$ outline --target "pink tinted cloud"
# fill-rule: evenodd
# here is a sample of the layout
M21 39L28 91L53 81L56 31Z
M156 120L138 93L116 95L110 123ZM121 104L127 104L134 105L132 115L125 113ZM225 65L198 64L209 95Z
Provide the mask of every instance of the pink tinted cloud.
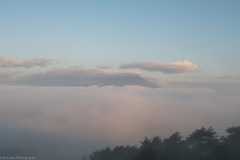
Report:
M185 61L180 61L167 63L157 62L140 62L124 64L121 65L120 68L125 69L134 68L138 68L143 70L152 71L157 71L162 72L166 74L175 73L183 73L187 72L196 71L200 70L199 66L196 64L187 60L183 60Z

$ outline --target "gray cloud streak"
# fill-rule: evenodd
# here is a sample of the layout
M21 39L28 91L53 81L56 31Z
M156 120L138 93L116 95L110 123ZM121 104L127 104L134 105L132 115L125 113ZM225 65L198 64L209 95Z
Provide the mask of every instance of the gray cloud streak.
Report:
M13 58L4 57L0 57L0 67L21 67L30 68L36 66L45 67L50 65L53 64L54 61L56 61L55 59L41 58L36 58L29 60L24 60Z
M180 61L168 63L154 62L140 62L124 64L121 65L120 68L125 69L134 68L138 68L143 70L152 71L157 71L162 72L166 74L175 73L182 73L194 71L198 71L200 69L198 65L186 60L184 61Z
M111 69L111 66L103 65L96 65L96 68L103 69Z

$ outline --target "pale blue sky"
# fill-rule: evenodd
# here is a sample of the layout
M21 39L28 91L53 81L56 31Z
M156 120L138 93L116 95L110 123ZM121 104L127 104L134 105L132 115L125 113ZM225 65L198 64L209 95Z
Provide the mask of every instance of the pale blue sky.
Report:
M69 66L74 65L84 65L88 66L103 65L113 65L117 66L122 63L143 61L166 62L173 62L186 59L199 65L205 74L216 74L217 76L230 75L239 75L240 65L239 61L240 59L240 9L240 1L235 0L225 1L216 0L194 1L103 1L28 1L24 0L18 1L1 0L0 3L0 18L1 22L0 29L0 50L1 56L6 57L23 59L40 58L60 58L66 61Z

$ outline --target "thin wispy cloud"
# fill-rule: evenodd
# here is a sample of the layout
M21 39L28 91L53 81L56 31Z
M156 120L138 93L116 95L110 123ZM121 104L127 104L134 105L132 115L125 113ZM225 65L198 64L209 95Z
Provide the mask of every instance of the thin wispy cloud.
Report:
M103 65L96 65L96 68L103 69L111 69L111 66Z
M162 72L166 74L177 73L184 73L193 71L197 71L200 70L199 66L196 64L187 60L183 60L185 61L180 61L167 63L157 62L140 62L132 63L122 64L120 67L120 68L125 69L134 68L138 68L143 70L152 71L157 71Z
M148 87L153 88L158 87L157 85L152 82L151 82L144 77L141 73L132 71L103 71L95 69L75 68L58 68L60 69L56 69L43 73L37 73L32 75L28 75L23 77L22 78L17 80L15 83L20 84L38 86L85 86L85 87L94 85L101 86L118 86L135 85Z
M240 80L240 76L223 76L219 77L219 79L224 80Z
M37 66L42 67L46 67L53 64L55 61L56 63L56 59L40 58L34 58L30 60L25 60L13 58L4 57L0 57L0 67L22 67L29 68Z

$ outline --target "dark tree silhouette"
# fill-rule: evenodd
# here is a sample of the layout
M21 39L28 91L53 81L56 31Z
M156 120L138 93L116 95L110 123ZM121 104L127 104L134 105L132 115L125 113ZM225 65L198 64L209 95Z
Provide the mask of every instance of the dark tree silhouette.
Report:
M139 150L135 147L125 146L127 147L121 146L117 146L112 150L109 148L108 147L104 149L99 151L100 150L93 152L90 156L90 160L129 160L133 159L136 155L138 151Z
M184 140L180 133L176 132L167 138L163 140L158 136L156 136L151 139L147 138L140 142L141 145L137 148L138 147L122 146L118 146L113 149L107 147L102 150L98 150L92 153L89 157L90 160L240 160L240 126L236 127L231 127L226 130L227 135L219 139L217 134L211 126L207 129L203 127L194 131Z
M145 137L144 141L141 141L141 146L138 153L137 154L135 160L146 160L144 159L153 160L157 160L159 157L159 149L161 148L162 144L162 143L161 139L157 136L158 137L154 137L153 140L149 139L146 137Z
M186 146L183 142L182 139L182 135L181 137L179 132L177 132L173 133L169 138L164 139L163 144L164 142L164 159L170 160L174 160L185 159L186 157L185 152L186 154Z
M225 147L224 146L225 152L225 153L229 159L234 160L240 160L240 126L236 126L238 127L232 127L227 129L226 131L228 135L226 137L222 137L223 142Z
M200 129L198 129L193 132L188 138L187 136L186 142L188 149L188 159L191 160L198 160L207 159L211 159L212 155L214 152L214 150L218 143L219 142L217 134L212 127L210 127L207 129L203 127Z

